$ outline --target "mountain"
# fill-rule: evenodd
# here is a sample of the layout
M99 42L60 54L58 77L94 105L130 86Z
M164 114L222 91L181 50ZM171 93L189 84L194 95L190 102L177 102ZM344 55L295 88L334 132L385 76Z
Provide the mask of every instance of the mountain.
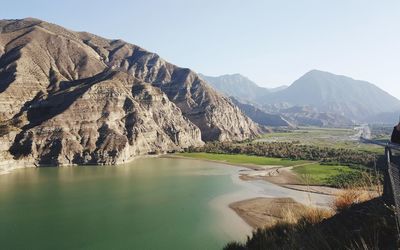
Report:
M246 102L257 102L265 97L265 96L270 94L270 91L266 88L261 87L246 77L239 74L228 74L215 77L199 74L201 78L207 82L215 89L227 96L231 96L241 101Z
M213 87L225 95L230 97L237 106L248 116L254 121L262 125L269 126L292 126L296 125L307 126L346 126L354 124L350 119L336 113L320 112L316 108L312 108L308 105L293 105L289 101L285 102L280 100L274 102L270 101L290 87L285 85L275 88L269 89L261 87L247 78L239 74L228 75L224 75L216 77L205 76L200 74L201 77L209 83Z
M400 109L400 101L386 92L366 81L355 80L349 77L334 74L316 70L312 70L297 80L287 88L281 91L275 93L264 100L267 104L286 103L295 106L302 106L306 105L314 107L320 112L325 112L339 114L354 120L362 120L366 117L376 114L395 111Z
M283 86L279 86L274 88L269 88L268 90L272 93L273 93L284 90L285 89L289 87L286 85L281 85Z
M222 140L242 140L257 135L261 129L247 117L228 99L215 91L195 73L189 69L178 67L164 60L155 54L121 40L110 40L85 32L74 32L59 26L35 19L30 18L19 20L0 20L0 161L14 166L92 164L116 164L125 162L137 155L178 150L188 147L202 145L203 141Z
M365 118L363 121L367 123L373 124L390 125L394 125L399 123L400 121L399 117L400 113L400 110L396 110L398 111L390 112L385 112L373 115Z
M365 81L355 80L349 77L334 74L327 72L316 70L311 70L289 86L284 86L273 89L268 89L260 87L255 83L240 74L229 75L225 75L218 77L209 77L202 75L201 77L210 83L214 88L228 96L232 96L241 102L253 105L267 113L275 113L280 114L290 122L300 125L331 124L349 124L350 120L357 122L362 122L366 121L374 123L382 123L382 118L386 121L397 120L398 114L394 118L390 118L394 112L400 111L400 101L388 93L382 90L373 84ZM293 107L300 113L287 112L284 110ZM334 122L335 118L339 122Z
M231 98L231 99L235 105L237 105L242 111L244 113L254 121L258 123L259 124L266 126L279 127L283 126L284 127L292 127L293 125L280 115L278 114L274 114L268 113L250 104L246 104L239 101L232 97Z
M295 106L280 110L280 114L284 119L293 124L300 126L308 126L329 127L345 127L354 125L354 123L349 119L339 114L323 112L318 112L315 108L307 106Z

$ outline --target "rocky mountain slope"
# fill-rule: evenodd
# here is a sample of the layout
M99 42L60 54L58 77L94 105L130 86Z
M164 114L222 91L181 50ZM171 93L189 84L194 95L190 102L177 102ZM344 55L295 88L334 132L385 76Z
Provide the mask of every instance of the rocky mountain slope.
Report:
M288 102L278 101L275 103L270 102L278 93L288 88L288 86L283 86L271 89L261 87L247 78L239 74L225 75L214 77L199 75L217 90L223 94L230 97L237 106L249 117L254 121L262 125L271 127L282 126L327 126L327 127L352 125L353 123L350 119L338 114L326 112L320 112L315 108L308 105L294 105Z
M312 70L300 78L288 87L284 87L273 90L260 87L258 85L246 78L237 74L233 75L225 75L218 77L211 77L201 76L218 90L227 95L232 96L242 102L248 102L267 113L273 113L282 115L298 125L307 125L326 124L323 126L334 126L351 124L351 121L360 122L368 121L373 123L380 122L379 117L400 110L400 101L388 93L368 82L357 80L344 76L337 75L327 72ZM298 109L300 112L293 112Z
M211 76L207 76L202 74L199 74L201 78L208 82L213 88L227 96L231 96L240 101L245 102L259 103L267 96L270 94L270 90L259 86L255 83L246 77L239 74L228 74L215 77ZM276 91L276 89L273 90Z
M35 19L0 20L0 162L17 166L87 164L115 164L125 162L137 155L178 150L185 147L202 145L203 141L218 140L241 140L257 135L261 129L248 118L227 98L217 93L193 71L170 64L155 54L121 40L109 40L84 32L73 32L62 27Z
M400 109L400 101L394 97L369 82L357 80L344 76L316 70L312 70L297 80L289 87L272 95L265 99L265 103L289 103L292 105L308 105L314 107L320 112L326 112L339 114L351 119L360 120L372 115L387 112L395 111Z
M314 108L307 106L295 106L288 108L284 109L280 109L280 115L285 118L289 122L295 124L299 126L308 126L329 127L345 127L354 125L353 121L339 114L326 112L319 112Z
M231 99L235 105L237 105L246 115L259 124L266 126L277 127L292 127L293 125L279 114L276 114L268 113L258 108L251 104L243 103L237 100L233 97L231 97Z

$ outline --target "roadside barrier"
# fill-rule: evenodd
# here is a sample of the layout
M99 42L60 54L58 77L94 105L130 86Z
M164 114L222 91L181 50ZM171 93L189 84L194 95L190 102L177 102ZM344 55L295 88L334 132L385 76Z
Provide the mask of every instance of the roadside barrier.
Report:
M399 235L400 233L400 223L399 225L400 219L400 145L396 144L388 143L385 147L385 155L387 163L387 168L384 172L384 181L383 198L386 204L390 206L394 207L395 212L396 222Z
M364 138L360 138L360 142L366 143L373 144L385 147L385 152L386 168L382 171L384 176L383 191L382 197L385 203L393 208L395 213L396 223L398 233L398 237L400 240L400 145L392 143L386 143L381 141L377 141Z

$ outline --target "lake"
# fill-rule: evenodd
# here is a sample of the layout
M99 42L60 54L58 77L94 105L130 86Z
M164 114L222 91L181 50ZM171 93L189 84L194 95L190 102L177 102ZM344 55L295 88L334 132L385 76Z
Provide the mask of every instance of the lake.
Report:
M121 166L98 166L18 169L8 174L0 175L0 240L2 249L220 249L230 240L244 240L251 232L251 228L227 206L231 202L253 197L269 197L274 196L293 197L297 200L306 201L310 196L300 192L282 188L263 181L244 182L237 177L240 168L206 161L165 158L143 158ZM326 199L322 196L315 199Z

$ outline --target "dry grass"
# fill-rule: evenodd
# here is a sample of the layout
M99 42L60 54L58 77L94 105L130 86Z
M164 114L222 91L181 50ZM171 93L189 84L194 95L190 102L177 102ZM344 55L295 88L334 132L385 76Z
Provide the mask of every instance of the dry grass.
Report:
M332 205L332 209L338 212L347 209L356 204L371 200L381 195L383 189L381 184L376 177L372 175L367 173L363 173L360 182L355 186L349 186L341 191L336 197Z
M301 211L294 211L290 209L287 209L287 210L283 212L283 218L280 222L280 223L291 224L296 224L301 220L311 224L315 224L320 222L325 219L332 217L334 214L333 210L329 209L320 208L314 207L308 207L304 206Z
M330 209L305 206L293 208L287 208L283 213L283 218L278 222L285 224L296 224L300 221L310 224L316 224L335 215L335 213L343 211L353 206L353 205L362 203L373 199L380 196L382 193L382 185L378 182L376 177L368 173L363 173L357 185L349 186L338 193L333 202Z
M356 204L358 204L372 199L380 195L378 193L373 191L355 188L351 188L353 189L346 189L340 192L336 197L333 203L333 209L338 212L347 209Z
M306 221L307 223L311 224L315 224L320 222L324 220L333 216L334 214L334 212L332 210L319 208L313 207L308 207L304 214L303 213L302 219Z

